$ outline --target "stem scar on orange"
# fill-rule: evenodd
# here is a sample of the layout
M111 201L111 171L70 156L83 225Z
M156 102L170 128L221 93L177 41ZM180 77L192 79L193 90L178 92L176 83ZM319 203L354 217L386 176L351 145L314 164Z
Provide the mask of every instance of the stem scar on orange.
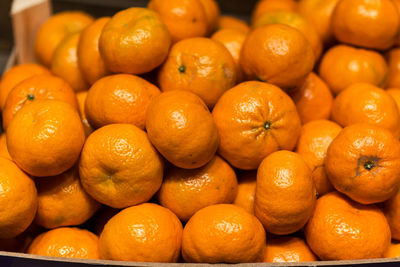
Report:
M328 149L325 163L326 169L329 179L336 190L345 194L354 200L363 204L368 204L382 202L394 196L399 188L400 180L400 142L386 129L371 124L363 123L347 126L332 142Z
M256 169L263 159L271 153L280 149L292 150L295 146L300 132L301 123L295 106L290 97L277 87L271 84L260 82L253 81L242 83L229 90L220 98L213 111L213 115L220 137L220 145L217 152L235 167L247 170Z

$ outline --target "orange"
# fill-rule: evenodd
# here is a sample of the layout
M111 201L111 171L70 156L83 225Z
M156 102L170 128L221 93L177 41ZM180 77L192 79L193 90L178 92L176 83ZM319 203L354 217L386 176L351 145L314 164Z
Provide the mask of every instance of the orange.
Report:
M98 201L114 208L122 208L138 204L149 200L157 191L161 185L163 174L163 163L157 152L151 144L145 132L133 125L127 124L110 124L95 131L90 135L86 141L81 154L79 165L79 171L82 185L86 192Z
M306 162L312 171L312 177L315 184L318 195L321 196L329 192L334 190L334 189L327 176L325 166L326 155L328 148L331 143L341 131L342 129L339 125L331 121L325 120L317 120L304 124L303 126L298 140L296 152L300 154Z
M378 86L384 86L388 72L388 67L382 55L374 51L356 48L345 45L337 45L328 50L323 57L319 69L319 74L321 77L327 84L334 94L338 94L347 87L355 83L360 82L369 83Z
M400 192L399 190L396 194L385 202L384 203L384 212L390 226L391 230L391 235L392 239L400 240L400 209L399 211L400 203Z
M79 42L77 48L77 56L79 68L83 77L87 83L92 84L102 77L110 73L106 68L103 59L101 58L98 45L101 32L105 25L110 19L110 17L101 17L92 23L83 30L80 35Z
M176 166L181 168L190 169L198 168L205 165L213 158L218 146L219 140L217 128L207 107L200 97L188 91L174 90L173 91L165 92L155 98L150 104L148 108L146 120L146 127L149 138L152 143L163 156L170 162Z
M316 190L312 178L311 170L301 156L294 152L282 150L271 154L263 160L258 169L255 199L255 215L263 224L267 231L274 234L283 235L293 233L301 229L305 225L312 213L315 205L316 197Z
M344 260L363 259L378 258L382 257L389 247L391 235L389 226L385 217L380 209L374 205L365 206L353 201L345 196L337 192L331 192L318 199L314 212L305 229L305 234L307 242L314 253L322 260Z
M183 221L188 221L192 215L202 208L215 204L226 203L232 203L237 193L238 188L236 176L234 171L224 160L216 155L211 161L201 168L188 170L178 168L173 166L168 169L164 178L163 183L158 193L158 200L161 205L171 210L177 217Z
M0 157L2 157L7 159L12 160L12 159L8 151L7 147L6 138L6 134L4 133L2 133L0 137Z
M236 67L235 62L227 48L219 42L208 38L191 38L178 42L173 46L165 63L161 68L159 73L158 80L162 91L181 90L187 90L196 94L202 98L209 108L212 108L223 93L235 85L237 78Z
M268 240L264 258L264 262L277 262L281 263L290 262L301 262L318 261L317 257L315 256L306 243L302 238L289 236L283 236L281 237L276 237Z
M217 28L219 20L220 12L218 4L216 0L200 0L201 3L204 9L206 15L207 25L207 35L210 35Z
M101 56L105 63L106 68L113 72L120 72L134 74L140 74L148 72L154 69L164 61L168 54L171 42L171 37L167 28L157 13L145 8L130 8L116 13L104 27L100 36L99 43L99 48Z
M227 15L223 15L221 16L220 16L217 29L219 30L226 29L232 29L240 31L245 34L247 34L250 30L250 29L249 25L245 21L232 16Z
M396 258L400 257L400 244L398 243L394 243L392 242L389 248L385 254L384 255L385 258Z
M332 142L328 149L325 162L326 171L333 186L340 192L345 194L354 200L363 204L370 204L384 201L392 197L398 191L400 180L400 142L386 129L371 124L362 123L349 126L343 129L339 134Z
M49 229L64 226L69 226L82 224L86 221L100 208L100 204L91 198L83 189L79 179L78 167L74 166L73 168L59 175L55 176L35 179L36 185L38 192L38 209L35 222L39 225Z
M160 94L160 90L156 86L137 76L126 74L117 74L104 77L94 83L88 92L85 104L85 112L88 120L93 127L97 128L114 123L127 123L132 124L144 130L147 109L152 99L156 96Z
M23 107L18 111L9 125L6 133L7 145L10 155L19 167L28 173L34 176L52 176L60 174L73 166L78 159L85 140L83 127L77 110L69 104L58 100L37 100Z
M99 241L99 251L102 259L144 262L177 262L180 254L182 234L182 225L178 218L170 210L155 204L149 203L145 203L140 205L127 208L123 210L109 220L105 226Z
M240 65L239 62L240 55L243 44L246 38L246 34L241 31L239 31L235 29L221 29L214 33L211 38L216 41L220 42L221 43L227 48L235 62L236 65L237 81L242 81L244 78L243 70L242 70Z
M249 33L243 45L241 52L240 62L245 73L249 77L274 84L284 89L290 89L303 83L306 78L313 68L315 59L314 53L310 44L304 35L298 30L283 24L271 24L256 28Z
M80 37L80 33L75 33L68 36L64 39L59 44L54 52L51 64L51 71L56 75L66 80L76 92L87 90L89 86L83 76L78 64L78 57L77 50Z
M386 54L388 63L388 74L386 86L388 88L400 88L400 48L395 48L393 49L392 49Z
M85 110L85 103L87 96L88 92L86 91L81 91L83 92L78 92L76 95L78 101L80 114L83 127L85 132L85 136L87 137L92 133L94 129L93 128L88 121L87 118Z
M200 0L187 0L183 1L179 0L166 1L160 0L150 0L147 7L158 13L171 34L172 42L175 43L181 40L189 38L206 36L208 29L208 22L205 10Z
M10 91L18 84L24 80L38 74L49 74L50 72L46 68L36 64L32 63L27 63L14 66L5 72L2 76L0 82L0 109L3 109L7 98Z
M43 74L39 75L36 75L25 80L20 83L11 90L8 97L2 113L3 119L3 128L7 129L12 119L15 115L24 105L28 105L34 101L40 99L52 99L62 101L70 104L76 109L78 109L78 104L76 96L73 90L65 80L50 74Z
M168 1L158 0L152 0L148 3L148 7L158 13L171 34L173 44L184 39L196 37L202 37L208 35L217 26L219 11L214 0L172 0Z
M322 40L326 44L333 43L334 39L331 23L332 14L339 0L298 0L297 10L299 13L301 15L312 24Z
M217 204L199 210L188 222L183 230L182 245L182 255L185 262L208 263L240 263L257 262L262 261L266 240L264 228L255 216L247 212L243 208L230 204Z
M308 76L303 84L299 87L289 92L289 93L296 105L297 110L301 120L303 124L314 120L325 119L329 119L331 114L333 99L332 93L327 85L319 76L312 72Z
M307 21L304 17L294 11L273 11L267 12L262 15L252 23L252 27L255 28L266 25L273 24L282 24L290 26L296 29L302 33L306 38L311 46L314 52L314 58L317 62L322 52L322 42L320 37L312 24Z
M258 0L257 4L256 5L253 10L251 18L252 23L265 13L272 11L276 11L280 10L285 11L296 11L297 7L297 1L293 0Z
M375 86L365 83L355 83L341 92L334 100L332 108L332 120L344 127L360 122L370 123L390 130L395 137L400 138L400 115L399 110L395 101L386 91Z
M213 111L213 116L219 132L220 142L218 153L234 166L234 167L247 170L256 169L263 159L271 153L280 149L292 150L295 146L300 132L301 125L300 120L293 102L284 92L274 85L261 82L252 81L242 83L227 91L219 100Z
M377 1L363 0L340 0L336 6L332 18L332 28L335 36L339 41L350 44L363 47L382 50L390 48L395 42L398 37L400 22L400 16L394 1L390 0L381 0Z
M238 191L236 197L233 202L233 204L243 208L248 212L252 214L254 214L254 202L256 187L256 175L257 175L255 171L244 171L246 172L241 172L238 176Z
M17 165L10 160L0 157L0 186L1 190L0 207L0 238L2 239L15 237L25 231L34 219L37 208L37 192L33 180L17 167Z
M83 229L62 227L63 228L57 228L41 234L35 238L29 247L27 253L45 256L69 258L98 259L99 259L98 244L98 237L89 231Z
M49 18L40 28L36 36L35 43L35 47L34 47L36 56L41 63L49 67L51 63L54 53L57 47L64 38L73 33L79 32L95 20L89 15L83 12L77 11L64 11L56 14Z

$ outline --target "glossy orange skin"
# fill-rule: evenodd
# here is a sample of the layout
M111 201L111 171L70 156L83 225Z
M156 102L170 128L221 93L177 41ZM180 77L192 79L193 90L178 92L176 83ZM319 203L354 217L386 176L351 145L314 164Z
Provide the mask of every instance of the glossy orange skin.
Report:
M258 219L240 207L230 204L217 204L199 210L189 221L186 225L183 231L182 244L182 255L185 262L206 263L240 263L257 262L262 261L266 240L264 228Z
M217 127L207 107L200 97L188 91L178 90L165 92L155 98L150 104L148 108L146 120L146 127L149 138L152 143L163 156L170 162L178 167L186 169L192 169L201 167L208 163L214 156L219 144L219 139Z
M390 130L395 137L400 138L400 115L399 110L395 101L386 91L375 86L365 83L355 83L341 92L334 100L332 108L332 120L344 127L357 123L370 123Z
M227 15L221 15L219 19L217 30L228 29L232 29L240 31L245 34L247 34L250 30L250 28L248 24L244 21L235 17Z
M376 52L371 50L361 49L356 48L345 45L337 45L328 50L323 57L319 69L319 75L327 84L334 94L338 94L347 87L355 83L360 82L369 83L380 87L385 85L386 79L388 72L388 67L383 56Z
M78 64L78 57L77 50L80 37L80 33L75 33L68 36L64 39L59 44L54 52L51 64L51 70L53 74L62 78L67 81L76 92L87 90L89 87L89 85L84 78Z
M57 175L71 168L77 161L85 140L84 130L77 110L69 104L62 101L54 100L36 100L20 109L14 117L9 126L6 133L7 145L9 152L11 156L18 166L26 172L34 176L52 176Z
M251 20L253 24L259 17L268 12L281 10L282 11L296 11L297 7L297 1L293 0L259 0L253 10Z
M386 55L389 70L388 71L388 75L386 85L387 88L400 88L400 48L394 48L389 51Z
M105 25L110 19L110 17L101 17L93 22L88 26L81 32L77 49L78 65L83 77L88 84L91 85L99 79L109 74L109 71L106 67L104 61L101 57L99 50L99 39L102 31Z
M105 226L99 241L99 248L101 259L143 262L177 262L180 254L182 235L182 225L176 215L169 210L156 204L149 203L145 203L140 205L127 208L123 210L109 220Z
M279 235L284 235L293 233L299 230L305 225L312 213L315 205L316 197L316 190L313 182L311 169L300 155L292 151L281 150L271 154L263 160L258 169L257 174L257 181L255 199L255 214L260 220L268 232Z
M94 130L93 128L88 121L87 118L85 110L85 103L87 96L88 92L86 91L81 91L83 92L78 92L76 95L77 101L78 99L79 110L83 127L85 132L85 136L88 137Z
M244 71L250 78L254 78L274 84L284 89L290 89L303 83L306 78L313 68L315 59L314 53L311 46L304 35L299 31L289 26L282 24L271 24L259 27L250 32L243 45L241 53L240 62Z
M317 257L314 254L303 239L298 237L284 236L280 237L276 237L272 239L268 240L263 262L277 262L281 263L288 262L301 262L318 261Z
M0 211L0 239L13 238L25 231L34 219L37 208L37 193L35 185L32 179L21 170L18 167L15 163L10 160L0 157L0 185L2 189L0 201L1 208Z
M45 256L69 258L95 259L99 259L98 244L98 236L84 229L75 228L61 227L62 228L57 228L41 234L35 238L29 247L27 253L32 254Z
M369 48L383 50L390 48L394 44L398 37L400 22L400 16L396 6L392 0L381 0L377 1L361 0L340 0L335 7L332 17L332 28L335 36L339 41L353 45Z
M384 203L384 211L386 218L387 219L391 229L391 233L392 239L399 240L400 240L400 221L399 223L400 215L400 209L399 211L400 203L400 197L399 190L396 194L385 202Z
M2 157L7 159L12 160L12 159L8 151L7 147L6 138L6 134L4 133L2 133L0 137L0 157Z
M394 196L399 188L400 178L400 142L386 129L371 124L361 123L346 127L332 142L328 149L325 164L326 170L329 178L333 186L340 192L345 194L354 200L363 204L368 204L382 202Z
M232 203L238 191L238 184L234 170L220 157L215 156L211 161L201 168L189 170L182 169L175 167L170 167L167 171L160 189L158 193L158 200L161 205L169 209L177 215L180 220L187 221L199 210L207 206L223 203Z
M86 141L81 154L79 165L79 172L82 184L86 192L98 201L111 207L116 208L123 208L141 203L147 201L157 192L161 185L163 174L163 161L151 144L145 132L133 125L129 124L110 124L95 131L90 135Z
M331 23L332 14L339 0L299 0L297 7L297 11L301 15L313 25L318 33L324 44L328 44L332 43L334 39Z
M265 13L262 15L252 23L252 29L262 26L272 24L283 24L294 28L301 32L305 36L312 48L314 53L314 58L316 62L318 60L322 52L323 47L321 39L314 26L310 23L303 17L295 11L272 11Z
M93 17L83 12L75 11L64 11L56 14L49 18L40 28L36 36L35 43L35 47L34 47L36 56L40 62L46 66L50 67L53 55L57 47L64 38L71 34L79 32L87 26L94 21Z
M254 214L254 204L256 185L256 177L257 173L254 171L244 171L246 172L241 172L238 176L238 189L236 197L233 202L233 204L243 208L248 212L252 214Z
M307 242L314 253L322 260L344 260L363 259L378 258L382 257L389 247L391 235L389 226L385 217L380 209L374 205L365 206L351 200L338 192L331 192L318 199L314 212L305 229L305 234Z
M385 258L395 258L400 257L400 244L392 242L389 248L385 254L384 255Z
M25 80L20 83L11 90L8 97L2 113L3 119L3 128L7 129L12 119L15 115L24 105L28 105L34 101L40 99L52 99L62 101L68 103L78 110L78 104L76 96L73 90L66 81L56 76L49 74L39 74L41 75L36 75Z
M213 107L223 93L235 85L237 78L237 68L234 60L228 49L224 45L217 41L206 38L190 38L177 43L172 47L169 55L166 61L159 71L158 80L162 91L181 90L187 90L196 94L202 98L209 108Z
M296 152L300 154L306 162L312 171L312 176L318 195L321 196L329 192L334 190L334 189L327 176L325 168L325 160L327 151L329 146L333 140L340 133L342 129L339 125L331 121L325 120L316 120L303 125L297 145Z
M10 91L18 84L24 80L31 77L35 75L44 74L50 74L49 70L42 66L37 64L31 63L26 63L24 64L16 65L5 72L2 76L0 82L0 109L3 110L6 100Z
M327 85L319 76L312 72L308 76L304 83L300 87L293 90L289 92L289 93L296 105L296 107L302 123L304 124L311 121L315 120L324 119L329 119L331 114L333 99L332 93Z
M35 181L38 192L38 210L35 220L36 224L49 229L65 226L80 225L89 219L100 208L100 204L90 197L84 190L80 182L78 168L74 166L73 168L57 176L39 178Z
M97 128L114 123L127 123L132 124L142 129L145 129L145 124L147 109L152 99L161 93L156 86L137 76L128 74L116 74L109 76L103 77L92 85L88 93L85 105L85 113L90 124Z
M113 72L120 72L134 74L140 74L148 72L159 66L166 59L171 43L171 37L167 28L157 13L146 8L129 8L116 13L104 27L100 36L99 43L99 48L101 56L105 62L106 68Z
M291 150L295 147L301 126L300 120L293 101L284 92L274 85L261 82L252 81L242 83L227 91L220 99L212 112L220 137L220 142L218 153L228 161L232 165L237 168L248 170L256 169L263 159L271 153L280 149L284 149Z
M244 80L244 74L239 62L241 50L244 42L246 38L246 34L241 31L234 29L221 29L214 33L211 38L212 39L221 43L226 47L232 56L236 65L237 82Z
M148 5L148 8L158 13L171 34L172 42L175 43L181 40L189 38L206 36L208 28L208 22L205 10L200 0L187 0L183 1L179 0L168 1L158 0L151 0Z

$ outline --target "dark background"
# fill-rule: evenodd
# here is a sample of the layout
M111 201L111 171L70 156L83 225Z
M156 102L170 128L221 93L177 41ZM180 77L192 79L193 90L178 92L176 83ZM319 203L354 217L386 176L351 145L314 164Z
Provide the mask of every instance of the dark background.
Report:
M53 11L57 12L65 10L83 10L96 17L105 16L111 16L119 10L134 6L146 6L148 1L144 0L53 0L52 3ZM12 0L0 0L0 72L1 74L13 45L12 29L10 15L9 16ZM234 15L243 19L248 19L257 0L217 0L222 13L227 14Z

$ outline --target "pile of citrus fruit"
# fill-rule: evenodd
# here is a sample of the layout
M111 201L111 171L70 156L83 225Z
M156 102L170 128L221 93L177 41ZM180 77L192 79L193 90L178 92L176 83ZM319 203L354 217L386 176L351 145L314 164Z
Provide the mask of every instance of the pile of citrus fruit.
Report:
M270 262L364 259L400 256L400 185L400 47L400 0L260 0L253 11L250 24L233 17L221 15L216 0L150 0L147 8L134 7L118 12L112 17L94 18L82 12L73 11L54 14L38 31L34 48L39 64L23 64L12 67L3 75L0 85L0 104L4 132L0 139L0 249L48 256L130 261L219 263Z

